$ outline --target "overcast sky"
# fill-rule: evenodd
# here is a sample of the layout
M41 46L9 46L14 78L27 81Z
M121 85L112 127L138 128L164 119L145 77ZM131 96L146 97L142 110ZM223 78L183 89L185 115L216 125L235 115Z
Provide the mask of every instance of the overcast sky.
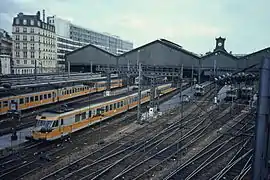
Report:
M20 12L35 14L37 10L46 9L46 15L56 15L62 18L71 20L75 24L98 31L117 35L124 39L132 41L135 47L140 46L156 39L163 38L167 39L181 45L186 49L196 53L204 53L208 51L212 51L215 45L215 38L219 36L226 37L226 50L235 53L250 53L270 46L270 13L269 9L270 5L270 0L258 0L254 1L240 0L0 0L0 27L5 29L11 32L11 27L12 17L17 15Z

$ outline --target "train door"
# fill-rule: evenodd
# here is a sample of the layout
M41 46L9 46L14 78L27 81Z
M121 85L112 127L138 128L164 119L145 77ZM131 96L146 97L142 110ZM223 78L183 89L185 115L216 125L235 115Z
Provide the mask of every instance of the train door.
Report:
M63 119L60 119L60 129L61 137L65 136L64 135L64 123Z
M52 93L52 98L54 103L56 99L56 94L54 90Z
M9 106L9 110L16 111L18 110L18 100L16 99L12 99L11 101L10 99Z

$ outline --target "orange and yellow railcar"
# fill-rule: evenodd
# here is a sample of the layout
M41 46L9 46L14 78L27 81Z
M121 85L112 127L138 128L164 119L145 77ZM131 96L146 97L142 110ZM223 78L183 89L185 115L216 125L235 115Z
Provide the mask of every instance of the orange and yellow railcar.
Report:
M82 107L74 109L69 109L53 111L44 112L40 115L36 117L36 124L32 132L32 139L37 140L45 140L50 141L55 140L92 125L93 124L104 120L112 117L116 115L127 111L130 109L135 108L138 104L138 93L132 93L134 94L125 95L112 100L106 102L102 102L90 105L85 105ZM161 96L170 92L171 92L177 89L172 87L171 88L171 84L166 84L158 87ZM141 103L147 103L150 99L150 89L142 91L141 96Z
M45 91L30 93L13 96L5 97L0 99L0 115L3 115L7 113L11 108L11 104L16 103L17 105L17 109L20 110L24 110L33 108L48 104L55 103L67 100L73 98L85 95L91 93L100 92L105 90L106 88L106 81L98 81L100 82L95 82L95 84L91 87L84 85L77 85L69 87L62 88L49 90ZM114 79L116 80L111 80L111 88L118 88L123 86L122 79Z

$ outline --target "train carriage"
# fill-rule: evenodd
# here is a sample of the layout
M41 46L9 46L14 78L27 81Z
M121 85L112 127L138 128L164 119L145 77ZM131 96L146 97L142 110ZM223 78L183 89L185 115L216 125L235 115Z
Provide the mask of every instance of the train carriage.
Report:
M17 104L17 109L20 110L24 110L49 104L55 103L77 97L81 96L86 95L89 93L92 93L104 91L106 88L106 81L102 81L98 82L95 82L93 86L91 87L83 85L77 85L69 87L55 89L39 92L30 93L14 96L5 97L0 99L0 115L2 115L6 114L10 110L13 103ZM111 80L111 88L116 88L121 87L123 86L122 79Z
M241 88L241 97L240 98L244 100L248 100L252 99L252 98L254 94L254 88L250 86L245 86Z
M104 120L112 117L118 114L128 111L128 110L136 107L138 103L138 93L127 95L109 101L86 106L76 109L61 109L54 111L44 112L36 118L36 125L32 133L32 139L37 140L45 140L49 141L57 139L92 125L93 124ZM171 84L163 85L158 87L161 95L175 90L175 88L171 88ZM150 89L142 91L141 96L141 103L147 103L150 99Z
M240 96L240 92L238 88L232 87L230 89L226 91L226 96L224 100L227 101L233 101L237 100Z
M206 89L206 87L205 86L196 84L195 87L195 91L194 95L197 96L204 96Z

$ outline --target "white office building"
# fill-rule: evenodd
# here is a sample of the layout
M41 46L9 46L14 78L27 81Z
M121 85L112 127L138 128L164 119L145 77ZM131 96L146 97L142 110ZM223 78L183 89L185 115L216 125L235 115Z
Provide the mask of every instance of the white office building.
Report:
M56 16L47 17L47 22L55 26L55 29L57 37L57 58L60 65L64 60L64 54L65 54L88 44L92 44L107 51L118 55L133 49L133 43L128 41L123 40L116 36L111 35L107 33L101 33L91 30L75 25L69 21L60 18Z

